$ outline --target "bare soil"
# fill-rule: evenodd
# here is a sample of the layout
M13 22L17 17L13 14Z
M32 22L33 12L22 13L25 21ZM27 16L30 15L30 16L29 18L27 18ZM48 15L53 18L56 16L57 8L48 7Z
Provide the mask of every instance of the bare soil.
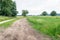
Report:
M43 35L39 33L33 29L31 27L26 19L27 18L22 18L24 19L21 19L12 24L11 27L10 27L5 30L3 30L5 31L1 33L0 36L0 40L51 40L51 38L45 35Z

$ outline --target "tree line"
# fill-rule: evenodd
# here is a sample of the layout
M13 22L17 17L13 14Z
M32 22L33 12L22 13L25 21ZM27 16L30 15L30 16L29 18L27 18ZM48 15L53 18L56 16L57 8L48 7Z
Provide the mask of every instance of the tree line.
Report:
M52 11L50 14L50 16L56 16L57 15L56 11ZM41 16L45 16L49 14L45 11L43 12L42 12Z
M22 10L22 16L25 16L29 13L28 10ZM42 16L47 16L49 14L45 11L44 11L39 15ZM56 16L57 15L56 11L52 11L50 14L50 16Z
M17 15L18 11L16 11L16 5L15 1L9 0L0 0L0 16L11 16L9 17L13 16L12 17Z
M16 9L16 5L15 1L9 0L0 0L0 16L6 16L13 17L17 15L18 11ZM22 10L22 16L25 16L29 13L28 10ZM49 14L45 11L41 13L41 16L45 16ZM56 11L52 11L50 15L52 16L56 16L57 12L56 14Z

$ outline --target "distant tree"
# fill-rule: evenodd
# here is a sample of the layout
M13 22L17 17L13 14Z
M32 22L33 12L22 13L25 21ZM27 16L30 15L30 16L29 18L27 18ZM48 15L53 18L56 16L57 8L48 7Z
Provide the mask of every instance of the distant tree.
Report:
M47 14L47 12L45 11L44 12L43 11L41 15L43 16L46 16Z
M52 11L50 15L52 16L56 16L57 15L56 11Z
M29 10L22 10L22 16L26 16L26 14L30 13L27 11Z

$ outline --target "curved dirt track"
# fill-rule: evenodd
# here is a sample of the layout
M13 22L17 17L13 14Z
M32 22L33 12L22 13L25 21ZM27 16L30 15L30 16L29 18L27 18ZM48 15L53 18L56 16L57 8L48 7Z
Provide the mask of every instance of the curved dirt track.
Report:
M5 30L0 36L0 40L51 40L49 37L45 36L44 36L41 34L40 34L33 29L31 27L27 21L26 18L24 18L22 19L17 21L13 24L12 25L12 26Z

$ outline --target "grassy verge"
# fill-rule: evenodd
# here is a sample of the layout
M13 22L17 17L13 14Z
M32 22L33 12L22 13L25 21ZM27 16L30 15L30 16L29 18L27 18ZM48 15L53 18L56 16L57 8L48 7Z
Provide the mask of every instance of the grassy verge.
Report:
M56 17L55 15L54 17L48 16L50 17L46 16L47 17L43 16L42 17L38 16L32 16L34 17L29 17L27 18L28 20L31 24L33 28L37 30L37 31L50 36L52 37L52 40L60 40L60 17Z
M12 25L10 24L12 24L16 21L22 18L24 17L22 17L18 16L20 17L15 17L15 19L11 21L1 24L0 23L0 27L7 28L10 26Z
M13 18L15 17L12 17L0 16L0 22L3 21L8 20Z

